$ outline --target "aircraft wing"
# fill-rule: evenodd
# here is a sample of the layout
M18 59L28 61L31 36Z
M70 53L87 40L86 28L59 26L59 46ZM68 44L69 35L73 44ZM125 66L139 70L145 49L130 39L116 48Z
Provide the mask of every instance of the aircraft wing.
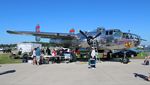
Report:
M7 30L7 33L12 34L25 35L39 36L42 38L47 38L60 39L74 39L75 38L75 34L66 33L62 33L48 32L38 32L24 31L15 31Z

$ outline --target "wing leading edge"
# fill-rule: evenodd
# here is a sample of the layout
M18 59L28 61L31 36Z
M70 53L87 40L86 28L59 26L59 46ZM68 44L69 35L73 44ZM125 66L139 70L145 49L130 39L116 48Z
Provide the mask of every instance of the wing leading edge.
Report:
M15 31L7 30L7 33L12 34L25 35L39 36L42 38L48 38L61 39L74 39L76 34L66 33L62 33L48 32L38 32L24 31Z

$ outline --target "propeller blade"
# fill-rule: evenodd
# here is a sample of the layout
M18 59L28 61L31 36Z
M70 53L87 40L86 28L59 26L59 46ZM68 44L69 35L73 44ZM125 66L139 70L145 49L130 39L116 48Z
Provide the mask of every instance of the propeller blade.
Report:
M142 39L139 40L146 41L148 40Z
M101 32L100 32L93 38L97 38L100 34L101 36Z
M88 37L83 31L79 30L79 31L84 37L88 38Z

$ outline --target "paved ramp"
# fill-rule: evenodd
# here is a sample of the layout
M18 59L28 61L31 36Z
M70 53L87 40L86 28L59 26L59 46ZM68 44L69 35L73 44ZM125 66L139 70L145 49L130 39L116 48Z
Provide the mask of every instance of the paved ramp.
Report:
M97 63L97 68L95 69L88 69L88 65L85 63L76 63L64 64L66 63L60 64L50 64L38 66L30 64L15 64L1 65L0 70L0 72L2 72L10 70L15 70L15 72L6 74L0 75L0 85L150 85L150 82L146 81L143 79L138 77L134 77L134 74L132 73L139 73L148 76L148 73L150 73L150 65L148 66L144 66L140 64L144 61L142 60L131 60L131 63L127 64L123 64L119 62L107 62Z

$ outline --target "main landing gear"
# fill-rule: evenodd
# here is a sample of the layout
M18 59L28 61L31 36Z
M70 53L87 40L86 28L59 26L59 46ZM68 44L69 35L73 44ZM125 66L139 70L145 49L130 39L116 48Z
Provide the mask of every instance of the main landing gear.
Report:
M124 51L124 56L122 58L122 63L125 64L129 63L129 59L126 55L126 53L128 52Z

